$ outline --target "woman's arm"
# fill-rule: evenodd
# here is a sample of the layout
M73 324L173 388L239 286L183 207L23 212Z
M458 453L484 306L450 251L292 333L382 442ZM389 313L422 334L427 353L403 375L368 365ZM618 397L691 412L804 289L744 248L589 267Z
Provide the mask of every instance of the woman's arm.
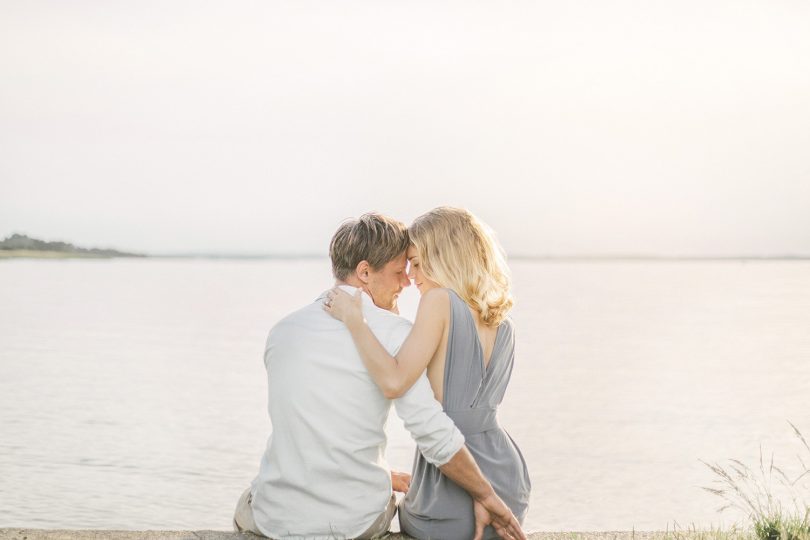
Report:
M330 300L323 307L332 316L344 322L349 330L362 359L372 378L387 398L392 399L399 397L407 391L426 368L440 344L449 316L449 295L445 289L433 289L424 294L420 300L415 322L411 331L396 356L392 357L380 343L369 328L362 314L361 290L353 296L338 288L334 288L329 295Z

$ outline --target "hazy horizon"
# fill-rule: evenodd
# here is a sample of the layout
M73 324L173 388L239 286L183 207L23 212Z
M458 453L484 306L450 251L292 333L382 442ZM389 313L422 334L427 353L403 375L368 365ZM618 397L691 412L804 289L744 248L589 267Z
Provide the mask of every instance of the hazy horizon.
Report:
M550 259L573 260L579 259L588 260L630 260L634 259L651 260L659 259L668 260L753 260L757 259L770 260L789 260L793 259L802 260L810 259L810 254L792 253L764 255L742 253L723 255L706 254L702 255L647 253L574 253L562 255L557 255L545 253L507 253L508 258L514 260L537 260ZM328 258L328 247L321 252L309 252L233 251L224 250L214 251L193 251L183 250L152 252L137 252L125 250L115 246L95 246L79 245L64 239L51 239L35 238L39 240L68 243L78 248L91 249L109 249L154 258L199 258L222 259L324 259ZM15 230L12 234L25 234ZM0 235L0 240L10 237Z
M18 232L40 239L144 253L321 254L341 220L375 210L408 222L433 207L445 205L468 207L497 232L507 253L514 256L784 257L810 254L810 4L792 1L738 3L730 0L665 2L600 1L495 3L291 2L136 3L56 2L0 3L0 211L0 238Z

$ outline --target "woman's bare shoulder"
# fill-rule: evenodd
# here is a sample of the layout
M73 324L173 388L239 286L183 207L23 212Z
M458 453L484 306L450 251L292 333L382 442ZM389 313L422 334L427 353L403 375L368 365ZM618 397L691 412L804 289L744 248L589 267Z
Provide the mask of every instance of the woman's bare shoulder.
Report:
M444 307L450 304L450 294L449 289L441 288L437 287L429 290L421 296L420 305L424 304L430 306L435 306Z
M450 294L448 290L443 288L435 288L426 292L421 296L418 309L418 313L426 315L445 317L449 314Z

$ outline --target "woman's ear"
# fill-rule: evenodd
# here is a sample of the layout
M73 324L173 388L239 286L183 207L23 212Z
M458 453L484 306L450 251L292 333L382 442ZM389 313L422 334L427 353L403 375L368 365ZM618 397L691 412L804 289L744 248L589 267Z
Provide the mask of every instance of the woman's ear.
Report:
M355 267L355 272L356 276L362 283L367 284L369 280L369 272L370 266L367 260L363 260Z

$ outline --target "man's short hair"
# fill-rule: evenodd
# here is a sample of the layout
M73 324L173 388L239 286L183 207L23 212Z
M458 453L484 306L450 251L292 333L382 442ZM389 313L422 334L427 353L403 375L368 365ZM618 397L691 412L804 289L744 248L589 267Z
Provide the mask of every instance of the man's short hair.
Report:
M386 216L375 213L366 213L356 219L350 219L341 224L330 242L330 254L333 274L336 279L343 281L354 271L359 263L364 260L368 262L372 269L379 270L386 264L406 251L410 243L407 228L403 223Z

